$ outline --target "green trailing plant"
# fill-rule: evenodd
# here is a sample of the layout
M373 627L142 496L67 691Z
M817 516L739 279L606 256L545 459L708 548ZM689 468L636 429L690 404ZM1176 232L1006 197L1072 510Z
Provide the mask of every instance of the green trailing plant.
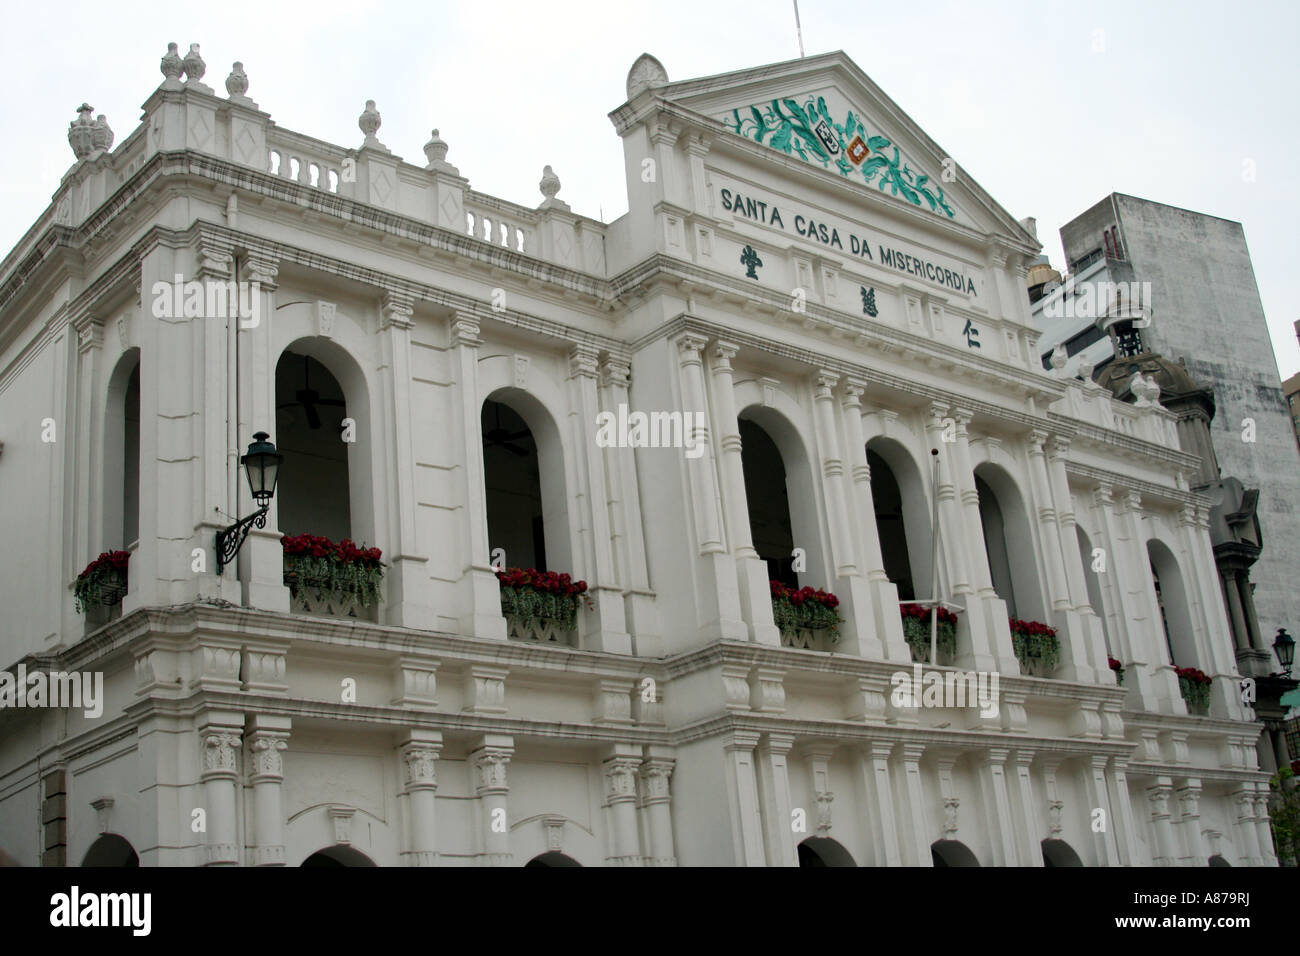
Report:
M918 604L910 603L900 605L904 637L911 651L913 663L936 663L930 661L931 627L931 609ZM954 613L940 606L935 627L936 646L939 654L951 659L955 655L957 619Z
M1025 671L1034 670L1036 664L1044 673L1050 673L1055 670L1059 662L1060 645L1055 628L1038 621L1030 621L1013 618L1009 621L1015 655Z
M1210 701L1210 690L1212 683L1212 678L1197 668L1185 667L1174 667L1178 678L1180 692L1190 711L1194 714L1203 715L1208 712Z
M75 608L78 613L82 613L91 606L111 606L118 603L126 593L128 584L128 566L130 555L127 551L120 550L102 553L77 576L74 583Z
M589 587L585 581L573 581L569 574L533 569L510 568L496 572L500 588L503 615L515 618L524 625L537 621L550 623L563 630L574 630L577 625L577 615L580 602L591 608L591 602L586 593Z
M1120 661L1112 657L1108 657L1108 662L1110 669L1116 673L1117 679L1117 685L1122 686L1124 681L1125 669Z
M325 537L303 534L283 537L284 561L284 581L294 593L303 588L310 588L342 597L353 597L361 607L372 606L380 601L384 568L381 549L359 547L348 538L337 544Z
M833 593L809 587L794 590L777 581L769 581L775 623L784 634L801 629L814 631L828 630L834 642L838 642L838 626L842 621L837 612L839 600Z
M1293 761L1290 767L1282 767L1270 780L1269 812L1275 851L1281 866L1295 866L1300 864L1300 781L1296 780L1297 770L1300 770L1300 761Z

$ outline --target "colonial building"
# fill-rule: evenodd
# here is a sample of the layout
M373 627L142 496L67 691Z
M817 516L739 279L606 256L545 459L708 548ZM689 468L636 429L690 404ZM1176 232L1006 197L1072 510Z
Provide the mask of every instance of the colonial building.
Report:
M173 45L140 123L120 144L86 104L68 134L76 157L47 210L0 266L0 513L8 542L0 570L3 667L40 678L0 711L0 847L23 863L183 865L704 865L1139 865L1274 864L1255 724L1244 709L1207 527L1210 502L1189 488L1200 459L1180 448L1174 416L1156 401L1122 403L1098 385L1044 370L1024 284L1039 244L842 52L677 83L647 54L634 63L611 123L624 144L629 213L608 225L571 211L549 166L535 207L481 194L447 158L464 130L434 130L421 164L404 161L380 141L381 113L367 102L358 145L335 146L277 124L253 102L242 65L214 92L196 45L183 60ZM262 431L283 455L277 488L234 559L215 539L257 509L238 458ZM97 706L43 708L33 690L57 674L104 675ZM937 597L956 615L955 637L933 667L914 603ZM981 701L901 693L916 672L968 676ZM562 571L576 584L499 568ZM1179 679L1173 659L1213 680Z

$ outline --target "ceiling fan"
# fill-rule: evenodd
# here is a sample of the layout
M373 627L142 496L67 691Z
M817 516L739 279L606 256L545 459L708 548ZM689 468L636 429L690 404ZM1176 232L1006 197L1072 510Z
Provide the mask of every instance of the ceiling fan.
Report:
M501 447L517 456L528 456L529 450L513 443L519 439L532 436L526 426L523 430L512 433L501 425L500 416L500 403L494 403L495 427L483 433L484 449L494 446Z
M323 399L318 392L310 387L309 380L309 357L304 355L304 386L295 392L295 401L277 406L277 410L291 407L295 405L302 405L309 428L315 431L321 427L321 420L317 410L317 406L330 406L345 407L345 401L341 399Z

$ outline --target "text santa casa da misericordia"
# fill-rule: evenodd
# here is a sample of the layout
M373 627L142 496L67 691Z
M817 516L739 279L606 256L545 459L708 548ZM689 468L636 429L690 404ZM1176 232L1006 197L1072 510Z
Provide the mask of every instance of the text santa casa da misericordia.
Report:
M935 264L917 256L904 253L877 243L880 264L891 267L972 296L978 294L973 280L962 274ZM722 188L720 192L723 208L740 216L783 229L787 228L779 209L774 205ZM841 250L846 248L837 228L799 213L793 217L793 229L801 236ZM868 240L846 231L849 253L877 262Z

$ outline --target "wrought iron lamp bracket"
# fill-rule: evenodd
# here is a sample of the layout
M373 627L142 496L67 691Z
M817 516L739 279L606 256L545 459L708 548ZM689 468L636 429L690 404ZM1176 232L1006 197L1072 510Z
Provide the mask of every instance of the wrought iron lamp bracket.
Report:
M233 525L217 533L216 542L217 574L221 573L224 566L232 562L239 551L253 526L260 529L265 527L269 504L262 506L259 510L238 521Z

